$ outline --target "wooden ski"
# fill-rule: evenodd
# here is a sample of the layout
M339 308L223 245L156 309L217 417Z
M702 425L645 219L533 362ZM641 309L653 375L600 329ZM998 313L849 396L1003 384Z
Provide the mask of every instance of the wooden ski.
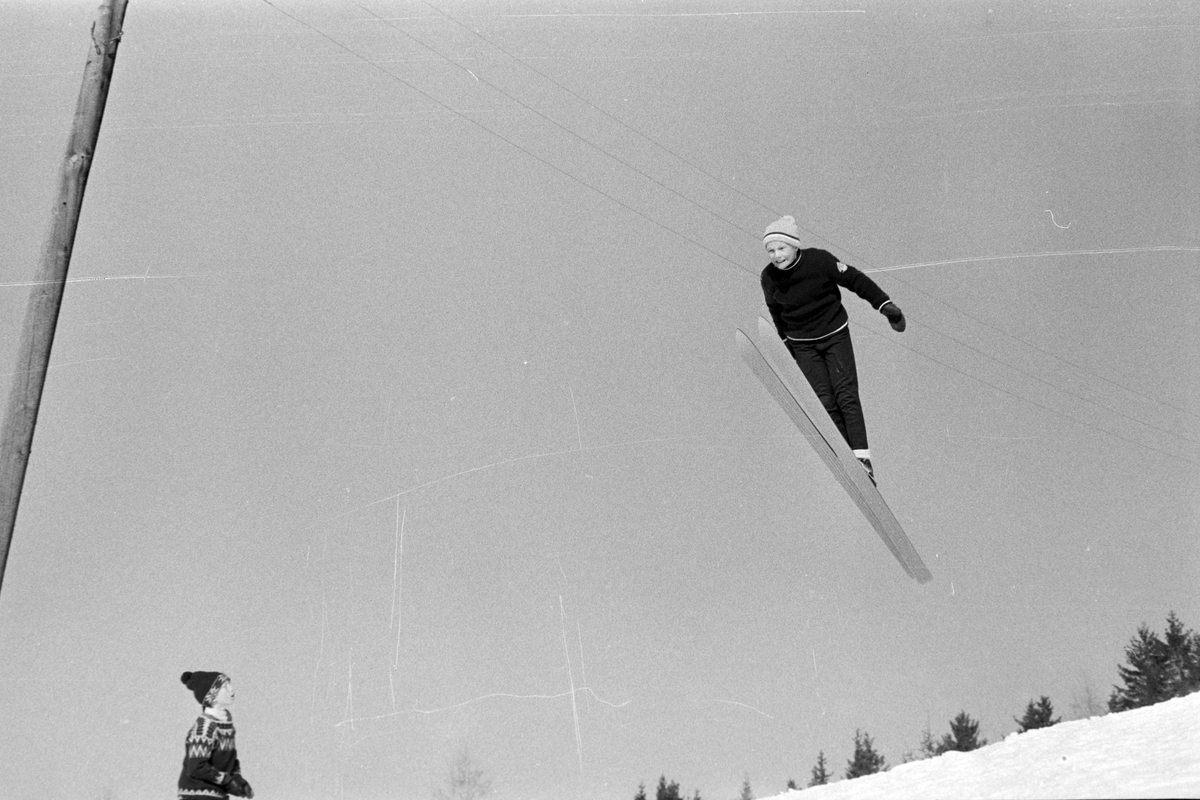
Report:
M893 513L854 455L779 338L773 324L760 318L759 324L762 349L741 330L736 331L735 338L742 357L764 386L804 436L909 576L921 583L930 581L932 576Z

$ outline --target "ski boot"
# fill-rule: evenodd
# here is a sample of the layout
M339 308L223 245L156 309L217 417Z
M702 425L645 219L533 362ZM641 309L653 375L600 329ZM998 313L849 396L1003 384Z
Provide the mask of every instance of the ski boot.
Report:
M871 481L873 485L877 486L877 484L870 459L865 457L858 457L858 459L862 465Z

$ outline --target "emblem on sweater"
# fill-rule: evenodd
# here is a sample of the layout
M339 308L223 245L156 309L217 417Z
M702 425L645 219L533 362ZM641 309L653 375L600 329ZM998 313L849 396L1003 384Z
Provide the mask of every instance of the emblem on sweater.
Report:
M839 260L837 263L837 271L844 273L847 269L847 265Z

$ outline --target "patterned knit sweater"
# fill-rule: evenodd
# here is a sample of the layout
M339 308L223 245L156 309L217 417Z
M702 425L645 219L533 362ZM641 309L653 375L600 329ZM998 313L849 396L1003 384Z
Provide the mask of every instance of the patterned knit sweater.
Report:
M766 303L780 336L795 341L808 341L822 339L844 328L849 323L848 315L841 301L839 286L849 289L867 301L878 311L890 298L873 280L859 270L840 261L829 252L816 248L799 250L797 259L788 269L781 269L770 263L761 273L761 283Z
M235 744L235 732L231 715L223 720L212 715L206 708L188 732L185 742L185 755L178 785L178 800L211 800L216 797L222 800L230 796L223 786L232 774L241 774Z

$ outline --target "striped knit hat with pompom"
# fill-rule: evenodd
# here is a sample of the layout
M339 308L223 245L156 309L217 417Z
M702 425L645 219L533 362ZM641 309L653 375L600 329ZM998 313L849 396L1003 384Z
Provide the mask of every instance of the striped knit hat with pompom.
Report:
M184 672L181 677L181 682L190 690L201 705L206 707L211 706L222 686L229 681L227 676L218 672L211 672L199 671L197 672Z
M764 246L776 241L798 248L803 247L799 237L799 229L793 216L787 215L767 226L763 241Z

